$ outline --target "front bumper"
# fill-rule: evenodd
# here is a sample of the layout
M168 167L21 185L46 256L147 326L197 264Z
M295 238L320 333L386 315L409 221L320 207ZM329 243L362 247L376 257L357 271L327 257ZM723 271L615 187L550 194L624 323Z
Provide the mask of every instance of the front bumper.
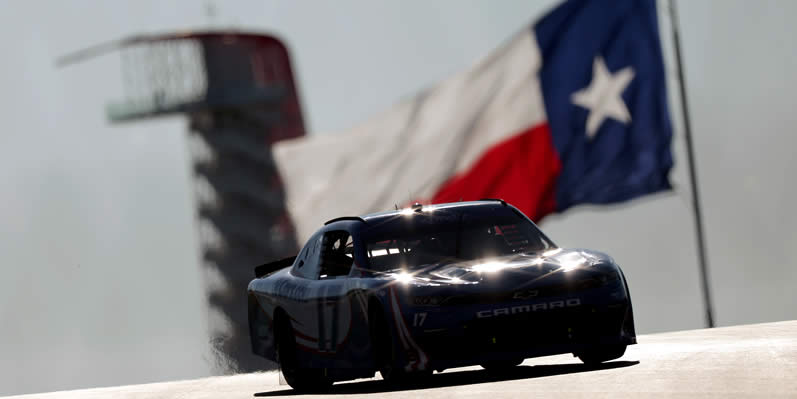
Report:
M439 369L479 364L493 360L508 360L577 352L599 345L630 345L636 343L632 306L623 282L619 281L609 286L580 292L577 296L572 295L507 303L481 304L450 307L410 307L408 314L426 313L423 317L413 316L412 335L427 359L429 368ZM425 319L421 326L416 321ZM564 303L573 306L555 306Z

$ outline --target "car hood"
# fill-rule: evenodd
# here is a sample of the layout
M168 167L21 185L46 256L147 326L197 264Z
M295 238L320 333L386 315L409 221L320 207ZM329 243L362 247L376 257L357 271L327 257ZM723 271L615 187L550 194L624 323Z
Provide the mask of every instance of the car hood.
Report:
M452 284L509 285L515 286L560 281L565 274L575 276L597 275L616 271L616 266L612 258L600 252L582 249L568 249L556 248L544 252L516 254L507 256L483 259L475 261L445 261L421 266L411 271L391 274L395 278L414 285L448 285Z

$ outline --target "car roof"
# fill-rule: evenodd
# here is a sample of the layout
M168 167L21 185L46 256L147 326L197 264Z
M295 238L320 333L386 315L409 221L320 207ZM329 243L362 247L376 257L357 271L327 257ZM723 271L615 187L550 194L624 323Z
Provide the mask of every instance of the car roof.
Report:
M490 208L507 206L506 202L502 200L485 199L487 200L470 201L424 205L417 204L412 207L375 213L367 214L360 217L366 222L377 222L381 220L393 218L397 215L404 215L411 214L414 210L419 208L425 211L431 211L443 209L449 209L456 208L464 210L473 210L475 211Z
M450 203L423 205L417 203L410 207L399 209L367 214L360 216L345 216L332 219L326 222L321 230L327 231L339 228L345 225L349 225L362 223L369 224L377 224L381 221L389 220L399 215L410 215L416 211L431 211L443 209L460 209L477 212L481 210L487 210L499 207L505 207L509 205L503 200L498 199L484 199L476 201L465 201Z

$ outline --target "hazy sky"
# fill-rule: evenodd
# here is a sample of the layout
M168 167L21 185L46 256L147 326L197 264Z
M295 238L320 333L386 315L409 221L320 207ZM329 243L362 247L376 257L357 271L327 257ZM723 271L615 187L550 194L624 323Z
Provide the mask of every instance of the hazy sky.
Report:
M275 33L288 42L310 132L334 135L407 96L471 64L551 6L555 1L340 1L336 2L276 1L218 2L214 19L208 19L205 2L172 1L36 3L4 0L0 21L0 117L0 266L0 394L5 394L194 377L208 374L204 304L184 120L176 118L113 127L105 121L103 104L122 95L118 58L112 55L64 69L54 68L54 57L88 45L136 33L207 27L234 27ZM717 321L723 325L797 318L797 270L793 252L797 245L795 198L797 102L797 53L795 49L797 2L791 1L679 1L688 85L705 215ZM703 323L679 105L673 100L672 115L676 126L674 191L611 207L580 207L545 220L541 227L561 245L595 248L612 254L626 271L634 301L637 330L642 333L702 327ZM668 14L661 12L664 49L670 52ZM671 99L677 95L674 77L669 83Z

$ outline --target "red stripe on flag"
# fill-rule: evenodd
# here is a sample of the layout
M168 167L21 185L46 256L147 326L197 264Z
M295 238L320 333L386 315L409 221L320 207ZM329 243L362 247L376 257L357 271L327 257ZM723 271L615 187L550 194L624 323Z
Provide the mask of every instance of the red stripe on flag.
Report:
M438 203L474 200L482 198L500 198L515 206L536 222L546 215L555 211L555 182L561 170L561 162L554 146L548 124L544 123L530 128L489 148L485 152L471 168L445 182L432 199L432 203Z

